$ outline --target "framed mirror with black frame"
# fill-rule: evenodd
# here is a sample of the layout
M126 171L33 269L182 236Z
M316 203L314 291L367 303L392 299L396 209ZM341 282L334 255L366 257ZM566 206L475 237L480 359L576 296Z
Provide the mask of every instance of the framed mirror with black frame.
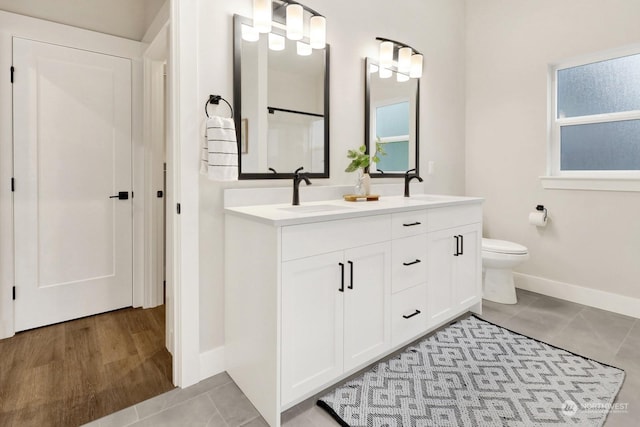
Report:
M234 104L236 132L239 143L239 179L285 179L293 177L293 172L301 166L310 178L329 178L329 66L330 48L328 43L324 49L311 49L308 38L298 41L287 40L284 25L277 23L277 14L274 10L274 22L270 34L250 35L252 20L239 15L234 15Z
M380 156L380 161L376 163L372 162L368 172L372 178L396 177L402 177L407 170L414 169L419 173L419 91L420 85L419 78L411 78L398 72L396 67L386 68L381 74L379 63L371 58L365 58L365 143L368 153L373 156L376 150L376 143L380 143L383 151L387 154Z

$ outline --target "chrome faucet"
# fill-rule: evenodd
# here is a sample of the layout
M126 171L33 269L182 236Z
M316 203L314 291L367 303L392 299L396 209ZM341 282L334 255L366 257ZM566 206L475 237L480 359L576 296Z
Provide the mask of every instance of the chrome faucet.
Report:
M411 174L411 172L415 172L416 168L409 170L405 172L404 179L404 197L410 197L409 185L411 180L416 179L418 179L419 182L423 182L423 179L416 173Z
M306 174L299 172L304 168L302 167L299 168L294 171L293 182L293 198L292 205L296 206L300 204L299 199L299 186L301 181L305 181L306 185L310 185L312 184Z

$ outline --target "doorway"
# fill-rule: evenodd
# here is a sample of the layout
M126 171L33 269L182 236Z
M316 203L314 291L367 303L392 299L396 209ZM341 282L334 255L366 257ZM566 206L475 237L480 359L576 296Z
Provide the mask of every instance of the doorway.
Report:
M15 237L15 331L21 331L131 306L133 292L132 241L131 80L131 61L123 58L20 38L13 38L14 67L18 70L13 84L14 114L14 173L16 186L14 195Z

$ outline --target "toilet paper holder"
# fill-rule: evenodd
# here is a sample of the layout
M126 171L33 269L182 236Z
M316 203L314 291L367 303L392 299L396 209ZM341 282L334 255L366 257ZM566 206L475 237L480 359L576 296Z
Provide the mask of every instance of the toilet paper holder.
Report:
M544 212L544 215L543 220L546 221L547 219L547 209L543 206L545 205L537 205L536 208L537 211Z

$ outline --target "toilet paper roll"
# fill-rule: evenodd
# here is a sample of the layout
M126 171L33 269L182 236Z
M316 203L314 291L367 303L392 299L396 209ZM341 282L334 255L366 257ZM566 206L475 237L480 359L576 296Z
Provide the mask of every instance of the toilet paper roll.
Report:
M543 212L531 212L529 215L529 223L538 227L545 227L547 223L547 218L545 218L545 213Z

